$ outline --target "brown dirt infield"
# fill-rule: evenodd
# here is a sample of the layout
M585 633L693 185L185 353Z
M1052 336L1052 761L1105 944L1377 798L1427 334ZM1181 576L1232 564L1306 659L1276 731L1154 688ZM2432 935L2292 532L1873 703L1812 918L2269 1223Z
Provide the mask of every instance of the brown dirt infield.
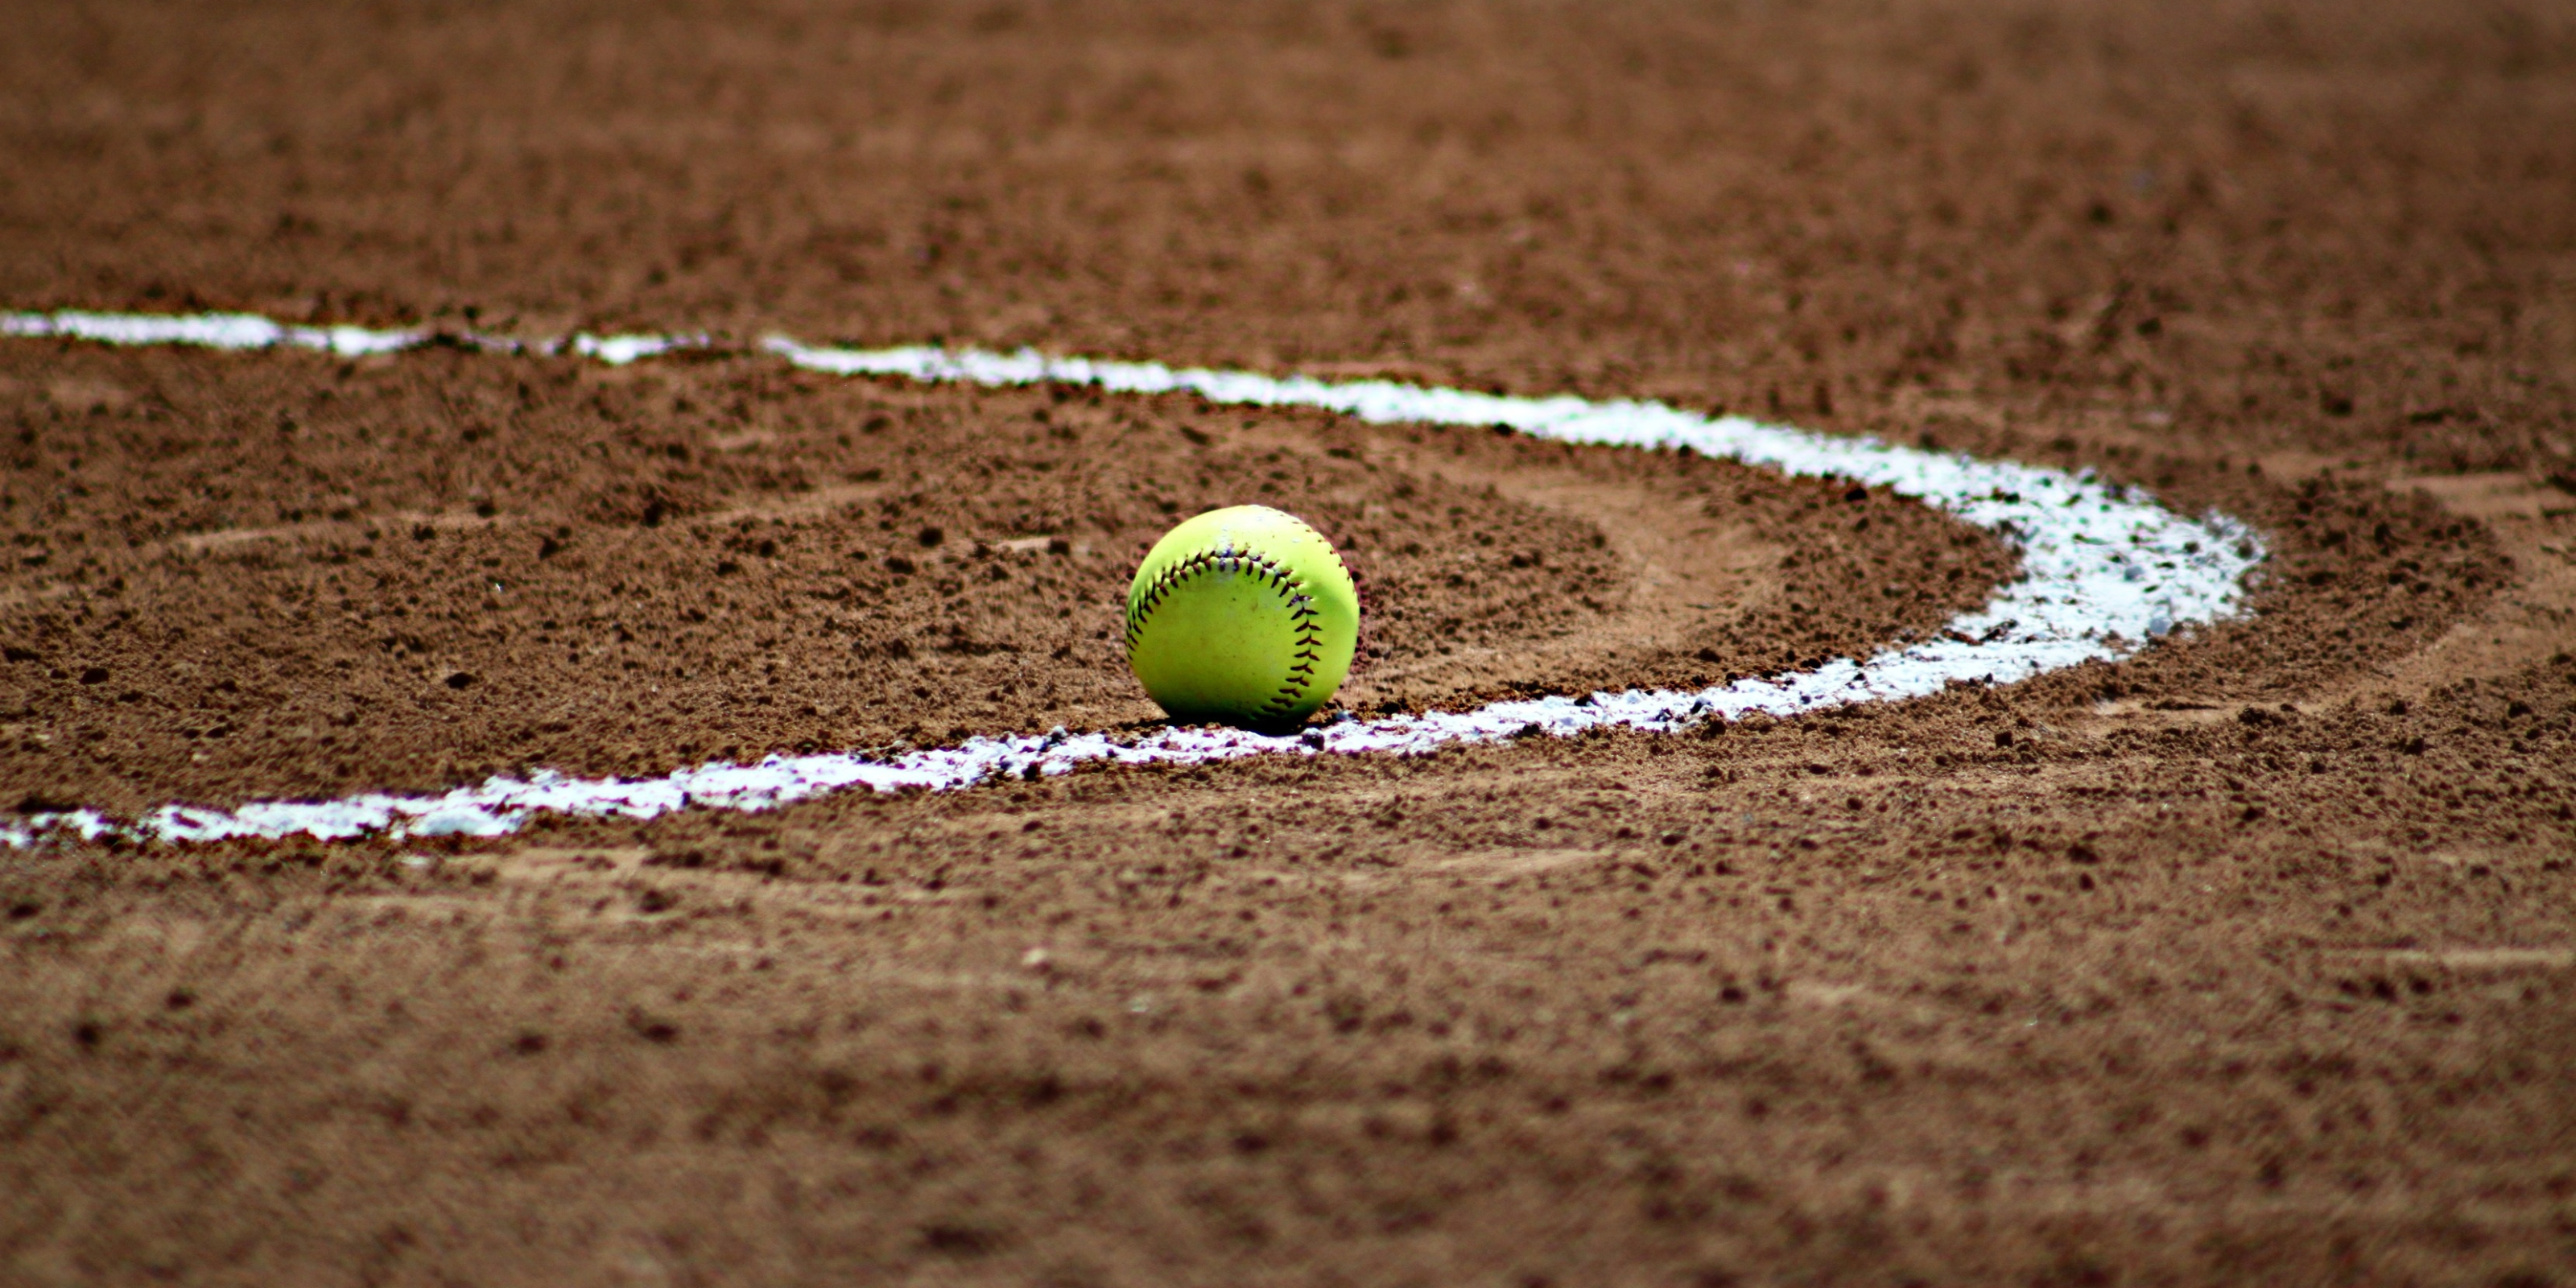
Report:
M1452 1283L2576 1283L2576 306L2576 27L2545 7L2193 3L2158 7L942 4L458 8L28 7L0 55L0 308L245 309L314 320L980 344L1674 401L2095 470L2258 525L2274 547L2248 616L2112 665L1825 718L1317 762L1086 771L1044 782L622 824L544 823L506 841L49 848L0 861L0 1279L9 1282ZM1352 553L1371 611L1366 660L1342 702L1364 712L1780 670L1930 629L2012 572L2009 551L1917 507L1705 460L1046 390L983 393L801 375L740 350L615 368L445 349L362 360L0 343L0 808L148 806L445 786L520 767L634 774L779 750L938 744L970 732L1149 722L1107 631L1134 554L1182 513L1252 499L1306 513Z

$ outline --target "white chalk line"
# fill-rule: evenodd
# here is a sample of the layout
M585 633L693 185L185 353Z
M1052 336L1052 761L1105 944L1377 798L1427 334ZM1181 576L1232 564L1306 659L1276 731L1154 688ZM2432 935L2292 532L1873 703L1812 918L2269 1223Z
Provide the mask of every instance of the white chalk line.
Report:
M2232 617L2264 552L2260 536L2227 515L2180 516L2142 492L2079 473L1813 433L1732 416L1708 417L1653 402L1514 397L1381 381L1339 382L1136 363L916 346L874 350L820 347L772 337L759 348L797 367L821 372L997 387L1059 382L1136 395L1191 391L1217 404L1327 409L1368 422L1495 426L1565 443L1692 450L1802 476L1846 478L1925 503L2002 538L2020 551L2023 575L1929 640L1774 678L1750 678L1696 692L1631 690L1499 702L1470 711L1338 720L1283 737L1222 728L1175 728L1127 738L1103 732L986 736L881 760L851 752L769 757L755 764L710 763L650 779L578 779L545 770L424 797L368 794L338 800L257 802L228 811L173 803L126 822L84 808L0 824L0 844L26 847L49 835L183 842L243 837L490 836L511 832L539 813L642 819L693 806L758 811L848 788L948 790L999 778L1062 774L1087 761L1201 763L1258 754L1407 753L1534 734L1564 737L1602 726L1661 732L1757 712L1783 717L1841 705L1927 696L1954 682L2013 683L2090 660L2120 660L2173 631ZM589 336L535 342L460 332L292 326L249 314L162 316L71 312L0 314L0 336L73 338L122 345L179 344L238 350L291 347L359 357L443 342L502 352L576 354L614 365L710 343L703 337Z

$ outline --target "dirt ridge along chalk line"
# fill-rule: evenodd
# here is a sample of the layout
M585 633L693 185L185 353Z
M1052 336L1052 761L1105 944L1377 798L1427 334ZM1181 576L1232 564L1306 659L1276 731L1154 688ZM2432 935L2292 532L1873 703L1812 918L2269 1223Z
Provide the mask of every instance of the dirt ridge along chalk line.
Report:
M756 811L847 788L947 790L1001 777L1060 774L1085 761L1200 763L1257 754L1424 753L1444 745L1617 726L1657 732L1760 712L1780 717L1845 705L1929 695L1954 682L2011 683L2090 660L2120 660L2173 631L2232 617L2265 550L2258 534L2223 513L2191 518L2164 508L2147 493L2080 473L1818 434L1734 416L1709 417L1649 401L1517 397L1380 381L1339 382L1125 362L929 347L852 350L768 338L759 349L808 371L999 387L1061 382L1138 395L1189 391L1218 404L1326 409L1369 422L1501 427L1568 444L1690 449L1800 476L1844 478L1931 505L2016 546L2024 574L1928 640L1804 671L1691 692L1631 690L1504 701L1469 711L1339 720L1280 737L1224 728L1173 728L1126 739L1101 732L984 736L878 761L852 752L770 757L753 764L712 763L637 780L501 776L434 796L360 795L337 800L256 802L228 811L173 803L126 822L84 808L0 824L0 843L24 848L51 834L181 842L304 834L323 839L507 834L538 813L642 819L694 806ZM463 332L292 326L249 314L168 316L70 312L0 314L0 336L77 338L115 344L185 344L227 349L311 348L354 357L447 342L498 352L584 355L613 365L712 343L702 336L588 335L533 341Z

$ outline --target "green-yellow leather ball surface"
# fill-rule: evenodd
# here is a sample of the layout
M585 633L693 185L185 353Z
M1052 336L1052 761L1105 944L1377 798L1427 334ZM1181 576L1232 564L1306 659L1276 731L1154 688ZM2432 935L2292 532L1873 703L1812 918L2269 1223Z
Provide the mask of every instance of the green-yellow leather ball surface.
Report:
M1329 700L1349 671L1357 640L1359 605L1355 584L1331 544L1301 519L1266 506L1248 505L1210 511L1184 521L1155 544L1135 574L1127 601L1125 639L1130 666L1149 694L1176 723L1218 722L1272 730L1299 723Z

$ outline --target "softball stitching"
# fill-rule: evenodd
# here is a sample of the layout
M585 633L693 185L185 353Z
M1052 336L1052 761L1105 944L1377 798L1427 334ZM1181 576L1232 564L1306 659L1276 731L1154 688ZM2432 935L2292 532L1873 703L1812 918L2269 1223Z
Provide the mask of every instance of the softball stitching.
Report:
M1251 550L1236 551L1230 545L1191 553L1161 571L1131 605L1125 624L1125 642L1131 657L1155 610L1169 594L1196 578L1211 573L1248 573L1282 597L1297 638L1286 681L1261 707L1261 715L1275 717L1295 706L1312 682L1320 653L1322 627L1311 596L1304 593L1304 580L1294 577L1276 558Z

